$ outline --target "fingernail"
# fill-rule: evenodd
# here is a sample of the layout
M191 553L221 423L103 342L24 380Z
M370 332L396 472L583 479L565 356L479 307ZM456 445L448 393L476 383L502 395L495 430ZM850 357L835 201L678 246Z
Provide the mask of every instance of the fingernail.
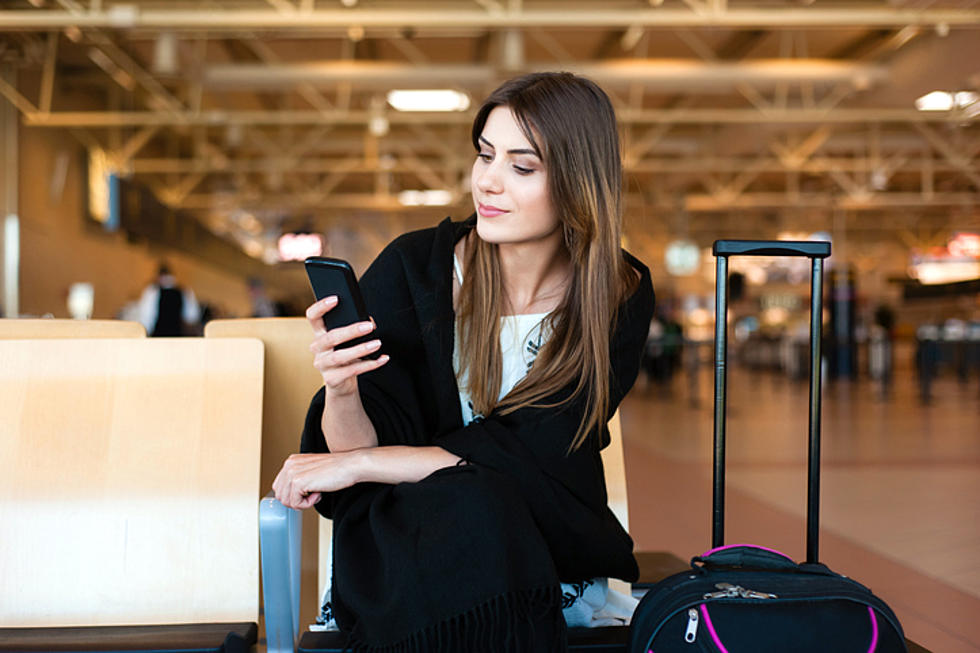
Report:
M366 348L369 350L373 350L379 348L381 344L380 340L373 340L367 343L366 344Z
M334 295L330 295L332 296L328 296L323 299L323 303L326 305L331 305L337 303L338 299L338 297Z
M370 332L374 328L372 323L368 322L363 322L358 325L359 332L364 333Z
M389 360L389 356L387 355L381 355L378 359L379 363L385 363Z

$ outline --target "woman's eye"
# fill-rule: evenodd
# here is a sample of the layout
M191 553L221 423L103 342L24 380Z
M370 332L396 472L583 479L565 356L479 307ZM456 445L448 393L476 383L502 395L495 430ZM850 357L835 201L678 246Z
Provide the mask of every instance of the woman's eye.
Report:
M523 175L527 175L533 173L534 169L524 167L515 165L513 167L515 171L519 174Z
M480 152L477 154L477 158L487 163L491 162L493 158L491 154L484 152Z

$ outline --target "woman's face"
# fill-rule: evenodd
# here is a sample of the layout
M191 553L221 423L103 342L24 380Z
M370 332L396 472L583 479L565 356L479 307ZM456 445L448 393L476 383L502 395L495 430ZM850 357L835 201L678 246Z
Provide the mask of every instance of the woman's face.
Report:
M471 188L477 215L477 233L485 241L498 244L528 243L560 238L559 222L552 209L548 189L548 176L543 163L521 130L508 106L497 106L490 112L479 139L479 151L472 170Z

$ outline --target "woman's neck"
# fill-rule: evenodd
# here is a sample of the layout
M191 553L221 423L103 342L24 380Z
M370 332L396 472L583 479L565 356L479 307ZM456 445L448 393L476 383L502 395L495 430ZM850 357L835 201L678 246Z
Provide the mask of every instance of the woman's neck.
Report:
M498 245L503 287L507 303L503 308L503 314L549 313L560 305L571 277L571 263L558 231L556 238L526 243L511 243Z

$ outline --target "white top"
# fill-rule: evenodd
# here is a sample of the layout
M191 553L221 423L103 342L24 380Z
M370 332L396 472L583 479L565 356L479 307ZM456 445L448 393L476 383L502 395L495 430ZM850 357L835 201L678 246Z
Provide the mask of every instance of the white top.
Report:
M503 360L501 386L498 399L502 398L514 388L528 373L538 353L550 334L544 326L544 319L549 313L502 316L501 321L500 341ZM460 341L458 329L454 332L453 369L457 376L463 421L464 425L482 418L478 413L474 413L468 389L468 374L460 377L460 359L459 355ZM462 270L458 259L454 254L454 267L458 281L462 286Z

